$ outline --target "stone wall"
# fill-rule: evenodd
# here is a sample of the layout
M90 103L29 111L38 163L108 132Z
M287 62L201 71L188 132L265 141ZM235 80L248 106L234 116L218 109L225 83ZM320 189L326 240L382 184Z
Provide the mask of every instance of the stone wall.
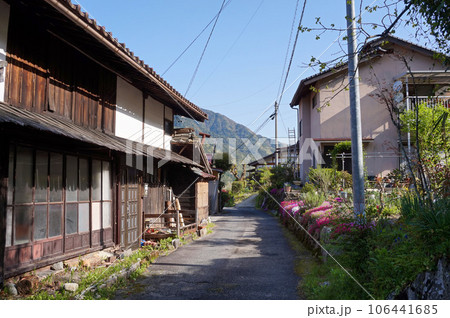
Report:
M391 294L387 299L410 300L446 300L450 299L450 264L444 257L438 261L436 270L420 273L410 285L397 295Z

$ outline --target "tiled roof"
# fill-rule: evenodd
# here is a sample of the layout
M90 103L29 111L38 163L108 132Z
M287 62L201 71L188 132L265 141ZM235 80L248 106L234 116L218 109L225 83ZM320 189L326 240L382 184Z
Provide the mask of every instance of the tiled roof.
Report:
M54 0L63 5L95 31L105 39L115 46L119 50L124 53L148 72L148 74L166 88L170 93L174 95L186 106L207 120L207 114L201 110L202 109L188 100L180 93L175 89L142 60L133 53L124 43L120 43L117 38L114 38L111 32L107 32L104 26L98 25L95 19L90 18L88 13L81 10L81 6L73 4L70 0ZM51 4L55 1L48 0L44 0Z
M435 52L425 47L411 42L391 35L381 38L375 39L366 43L361 50L363 57L370 57L369 52L372 47L386 41L405 46L405 45L410 46L417 50L421 51L430 55L433 55ZM299 101L298 96L304 89L306 83L319 77L326 76L339 72L347 68L348 63L344 63L336 67L332 67L323 71L302 79L298 87L290 104L292 106L298 105Z
M9 123L21 127L26 127L47 132L88 143L125 153L143 156L151 156L155 158L189 165L189 166L201 168L202 166L191 160L172 151L147 145L129 140L93 129L78 126L71 121L62 117L46 114L36 113L0 102L0 123Z

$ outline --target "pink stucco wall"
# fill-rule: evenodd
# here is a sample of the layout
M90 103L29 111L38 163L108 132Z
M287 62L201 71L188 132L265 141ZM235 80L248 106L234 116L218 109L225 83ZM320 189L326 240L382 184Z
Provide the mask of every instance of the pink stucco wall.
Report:
M399 161L397 148L397 134L385 105L374 95L379 93L382 87L390 88L397 77L407 72L407 69L400 57L404 55L412 71L438 70L444 68L429 56L394 44L394 53L372 59L368 62L360 64L360 89L362 134L364 138L374 140L363 144L366 155L366 167L368 175L386 174L393 169L399 167ZM301 103L304 132L304 137L324 139L346 138L350 139L351 135L350 124L349 93L344 87L348 84L347 71L335 74L316 83L315 88L319 90L318 99L321 110L311 109L310 100L314 92L302 98ZM304 162L302 175L304 180L311 163Z

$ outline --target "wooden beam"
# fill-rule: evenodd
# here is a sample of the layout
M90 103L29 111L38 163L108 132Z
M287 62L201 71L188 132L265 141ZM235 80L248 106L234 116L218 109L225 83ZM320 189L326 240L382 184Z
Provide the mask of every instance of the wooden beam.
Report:
M9 143L5 135L0 131L0 287L3 286L4 278L4 266L6 235L6 215L7 197L8 175L9 144Z
M175 218L177 217L177 213L172 213L156 214L149 214L145 213L145 218Z
M179 210L176 210L176 229L177 237L180 237L180 215Z
M188 144L185 144L178 154L181 155L186 148L187 148Z

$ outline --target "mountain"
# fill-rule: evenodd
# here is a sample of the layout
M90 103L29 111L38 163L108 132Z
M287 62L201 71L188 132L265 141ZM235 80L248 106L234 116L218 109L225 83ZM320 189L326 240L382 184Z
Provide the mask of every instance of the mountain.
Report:
M232 158L235 152L237 163L241 163L245 159L244 163L248 163L255 160L270 154L274 152L274 146L271 142L271 140L255 133L243 125L238 123L223 115L209 110L203 109L203 110L208 116L208 120L202 123L185 117L175 116L174 128L183 128L187 127L194 128L197 134L200 132L211 135L211 138L223 138L223 152L228 152ZM252 151L258 150L260 157L255 158L252 153L251 149L244 144L243 139L249 139L254 147L256 147L256 143L260 140L262 146ZM212 153L214 150L214 145L208 144L204 146L207 153ZM221 152L217 146L216 148L216 152Z

